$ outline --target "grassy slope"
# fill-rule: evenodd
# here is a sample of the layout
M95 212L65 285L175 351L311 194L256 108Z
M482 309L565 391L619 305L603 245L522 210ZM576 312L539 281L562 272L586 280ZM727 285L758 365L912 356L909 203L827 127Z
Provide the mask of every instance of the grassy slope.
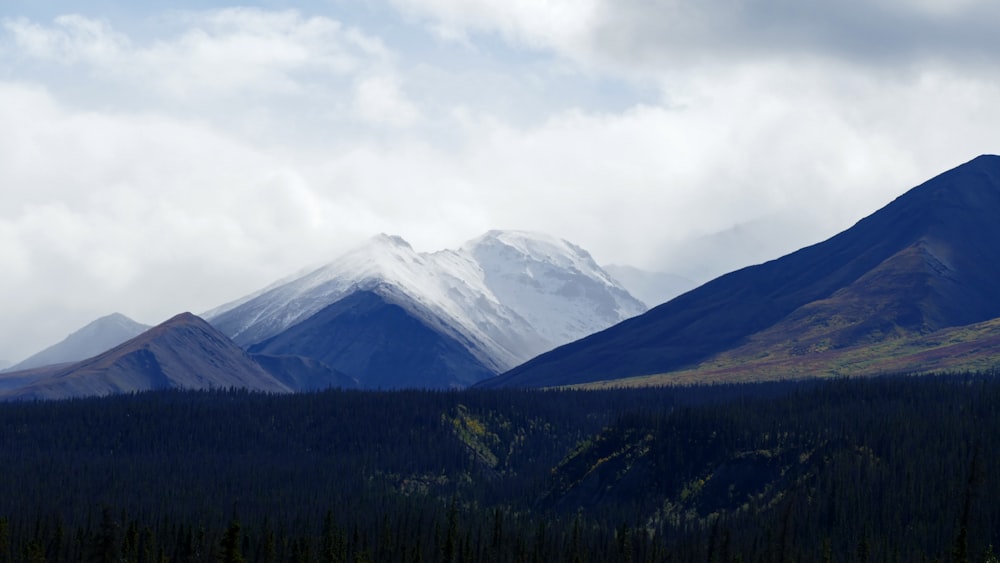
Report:
M896 338L876 343L798 353L792 346L767 351L761 350L757 357L723 354L710 359L692 368L666 373L593 383L580 386L586 388L635 387L717 382L766 381L812 377L858 376L908 372L921 373L948 371L989 369L1000 365L1000 319L993 319L981 323L939 330L922 336Z

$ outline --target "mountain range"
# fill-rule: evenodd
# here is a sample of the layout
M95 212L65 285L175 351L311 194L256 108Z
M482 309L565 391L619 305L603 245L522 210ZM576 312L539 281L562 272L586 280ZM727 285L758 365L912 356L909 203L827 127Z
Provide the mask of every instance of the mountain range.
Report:
M557 345L568 342L645 311L645 306L598 266L586 251L564 240L540 234L515 231L491 231L455 250L419 254L399 236L380 235L324 266L285 279L203 315L213 326L209 332L201 318L185 314L143 333L144 327L117 313L98 320L0 376L0 387L8 398L50 398L162 388L242 387L271 392L301 391L328 387L401 388L461 388L491 377ZM246 369L246 381L240 382L239 369ZM182 377L184 368L196 379Z
M187 312L149 330L119 315L106 316L0 376L0 398L53 398L167 388L241 387L273 393L356 386L367 389L493 387L618 386L737 381L993 368L1000 364L1000 289L1000 156L982 156L919 185L840 234L777 259L732 272L682 293L649 311L583 249L559 238L519 231L491 231L454 250L420 253L398 236L381 235L321 267L295 275L204 314L205 321ZM84 344L125 341L91 357ZM615 268L633 287L648 274Z
M364 388L463 387L502 372L560 344L569 342L643 312L646 307L596 264L588 252L562 239L520 231L490 231L457 249L421 254L399 236L377 235L366 244L309 273L277 284L204 314L205 318L236 342L255 353L300 355L314 358L358 379Z
M921 184L847 230L827 240L775 260L726 274L636 317L542 355L483 384L487 386L546 386L606 382L614 385L670 383L692 381L726 381L992 367L1000 354L1000 215L1000 157L987 154Z
M248 354L202 320L188 313L179 315L127 342L80 363L37 369L38 377L28 386L9 391L6 395L30 399L45 399L132 392L141 390L175 388L245 387L273 392L290 392L289 388L277 382L250 358Z
M317 362L305 358L252 356L202 319L190 313L182 313L107 351L80 362L22 370L0 376L0 399L37 400L113 394L162 389L217 389L236 388L275 393L312 390L324 387L356 387L355 381Z

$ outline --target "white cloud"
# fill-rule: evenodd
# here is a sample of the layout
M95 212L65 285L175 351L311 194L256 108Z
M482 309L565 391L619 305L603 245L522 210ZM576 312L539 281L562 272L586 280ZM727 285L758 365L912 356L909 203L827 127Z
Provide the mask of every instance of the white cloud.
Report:
M722 8L683 2L464 2L397 0L411 19L468 43L468 50L407 31L434 45L400 43L332 16L253 9L224 9L150 17L151 36L117 22L69 15L44 24L24 19L3 20L5 51L0 66L0 257L6 273L0 279L0 358L15 360L114 309L152 324L184 309L200 312L340 252L377 232L399 233L423 251L451 247L490 228L527 228L563 236L588 248L599 261L713 273L821 240L931 176L984 152L998 152L993 124L1000 121L1000 79L975 64L954 64L953 53L982 51L975 29L965 41L932 40L949 46L937 57L921 58L918 41L896 43L900 66L862 60L843 39L851 25L776 12L777 3L760 0ZM922 3L880 3L878 8L857 7L857 15L886 23L899 14L944 34L986 7L971 0L951 9L929 0ZM759 242L751 254L717 233L740 233ZM839 16L839 7L816 7L817 16ZM502 37L507 47L483 40L485 33ZM769 22L786 30L766 39ZM932 11L951 23L929 22Z
M0 211L0 232L3 236L1 257L17 275L4 294L4 310L28 311L32 307L52 306L104 308L93 313L121 308L154 322L175 308L207 308L275 275L275 269L296 269L315 256L298 252L310 240L327 236L323 213L327 203L316 197L288 163L199 123L148 115L102 115L65 109L40 89L6 85L0 92L0 128L8 132L0 145L0 185L6 186ZM149 293L144 284L161 277L166 287L163 294ZM206 268L228 281L208 285L201 275ZM2 322L17 322L15 315Z
M536 48L569 49L596 24L595 19L599 0L550 0L543 2L531 0L483 0L475 2L468 2L449 0L391 0L395 4L412 16L431 19L431 29L443 39L465 41L470 32L498 32L511 41L527 44Z
M660 74L667 68L688 67L722 59L726 64L771 57L791 58L814 57L842 60L864 65L905 65L920 59L941 58L966 65L970 60L994 64L992 55L1000 46L1000 36L994 31L1000 23L1000 5L989 0L964 0L957 2L934 0L845 0L840 2L767 0L731 2L699 2L692 0L605 0L532 2L528 1L392 0L403 9L425 20L431 30L446 30L445 37L468 38L470 34L495 33L517 45L553 51L584 66L616 74Z
M159 81L166 91L184 97L212 94L233 97L247 94L258 97L262 92L296 93L314 83L322 83L324 74L349 75L374 62L381 63L387 52L378 40L367 37L357 30L347 29L338 21L321 17L307 18L295 11L269 12L246 8L234 8L206 14L190 14L181 20L187 27L180 36L162 40L135 53L134 58L139 67L150 79Z
M31 75L62 80L57 96L62 100L104 111L108 108L163 112L212 122L232 130L263 139L295 135L300 128L308 135L326 125L357 119L354 92L361 88L370 88L373 75L380 79L383 108L394 112L388 117L397 122L415 114L398 87L392 52L377 38L326 16L306 16L294 10L268 11L252 8L227 8L204 12L179 12L157 18L157 36L132 37L114 28L108 21L76 15L58 17L48 26L22 19L2 19L13 59L20 62L14 71L32 67Z
M14 42L23 53L29 56L66 64L82 62L99 65L116 62L129 46L128 38L121 34L115 32L107 21L87 18L79 15L65 15L57 17L51 27L45 27L22 18L3 20L3 26L12 36Z
M361 118L376 124L384 124L396 126L406 126L411 124L421 116L418 109L403 93L396 78L391 75L375 75L359 79L356 85L355 98L355 105L357 113Z

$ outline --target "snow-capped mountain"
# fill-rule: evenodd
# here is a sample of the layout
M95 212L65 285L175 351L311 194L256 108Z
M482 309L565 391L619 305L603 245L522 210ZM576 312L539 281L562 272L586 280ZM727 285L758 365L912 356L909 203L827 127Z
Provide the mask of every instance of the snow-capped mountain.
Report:
M462 250L480 266L486 287L501 302L527 321L533 329L541 335L549 348L581 338L646 311L646 307L596 264L588 252L564 240L536 233L493 230L467 243Z
M206 313L207 320L237 342L246 347L268 340L356 292L374 292L388 305L397 306L434 331L460 344L490 372L500 372L556 346L582 337L645 311L645 307L612 279L593 260L586 251L559 239L533 233L493 230L458 249L419 254L401 237L381 235L317 270ZM338 321L342 323L344 311L337 311ZM364 381L363 374L347 373Z
M148 330L149 326L137 322L119 313L113 313L92 322L71 334L62 341L49 347L14 365L5 371L19 371L49 365L74 362L94 356L112 348Z
M467 337L486 362L501 370L517 363L518 356L511 350L528 345L533 334L529 325L500 304L484 285L478 266L467 257L456 252L418 253L403 238L382 234L332 262L306 275L275 287L230 309L208 313L208 320L238 343L247 346L263 341L306 319L327 306L357 291L371 290L378 286L388 286L408 297L412 302L409 306L423 308L431 322L441 323L446 330L458 329Z

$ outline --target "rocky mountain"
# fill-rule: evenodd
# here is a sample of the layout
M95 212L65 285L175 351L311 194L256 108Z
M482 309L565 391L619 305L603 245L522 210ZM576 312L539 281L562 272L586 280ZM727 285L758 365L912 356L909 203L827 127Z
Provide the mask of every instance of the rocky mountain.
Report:
M256 362L242 349L203 320L189 313L183 313L112 349L86 360L72 364L5 374L3 379L29 378L25 385L0 392L0 399L55 399L173 388L185 389L238 388L278 393L291 392L292 388L278 380Z
M503 306L486 290L476 264L453 250L429 254L416 252L406 241L396 236L380 235L321 268L268 290L231 308L226 306L205 314L208 320L237 343L247 347L272 337L315 314L324 308L358 291L365 291L381 285L393 286L406 293L433 317L448 320L453 325L462 327L472 343L472 352L493 369L501 369L519 362L512 350L531 345L531 340L521 334L531 331L525 321Z
M545 349L574 340L646 311L646 307L598 265L587 251L567 241L538 233L493 230L465 244L459 253L468 254L481 271L484 285L502 304L527 321L531 328L542 337ZM536 354L537 346L526 350L517 356L526 359Z
M493 230L457 249L421 254L400 237L381 235L321 268L206 313L208 320L233 340L255 352L302 355L318 359L359 380L363 386L408 387L457 387L498 373L545 351L645 311L645 307L596 264L587 252L563 240L534 233Z
M912 367L920 370L931 355L938 366L961 367L996 361L997 319L1000 315L1000 170L1000 156L982 156L923 183L837 236L773 261L729 273L634 318L540 356L484 384L491 386L549 386L664 374L642 382L768 379L838 374L878 373Z
M309 355L345 373L356 374L362 387L386 389L413 387L447 388L469 385L496 374L461 344L461 335L448 330L440 321L420 316L421 308L410 302L408 296L389 287L383 286L355 292L321 310L313 316L266 340L250 347L252 353Z
M663 303L685 292L695 288L697 284L688 278L665 272L650 271L630 266L612 264L603 266L603 269L622 285L629 293L642 301L648 306L655 306Z
M7 371L17 371L50 365L74 362L88 358L110 349L148 330L149 326L137 322L119 313L113 313L92 322L71 334L59 343L53 345L10 367Z

